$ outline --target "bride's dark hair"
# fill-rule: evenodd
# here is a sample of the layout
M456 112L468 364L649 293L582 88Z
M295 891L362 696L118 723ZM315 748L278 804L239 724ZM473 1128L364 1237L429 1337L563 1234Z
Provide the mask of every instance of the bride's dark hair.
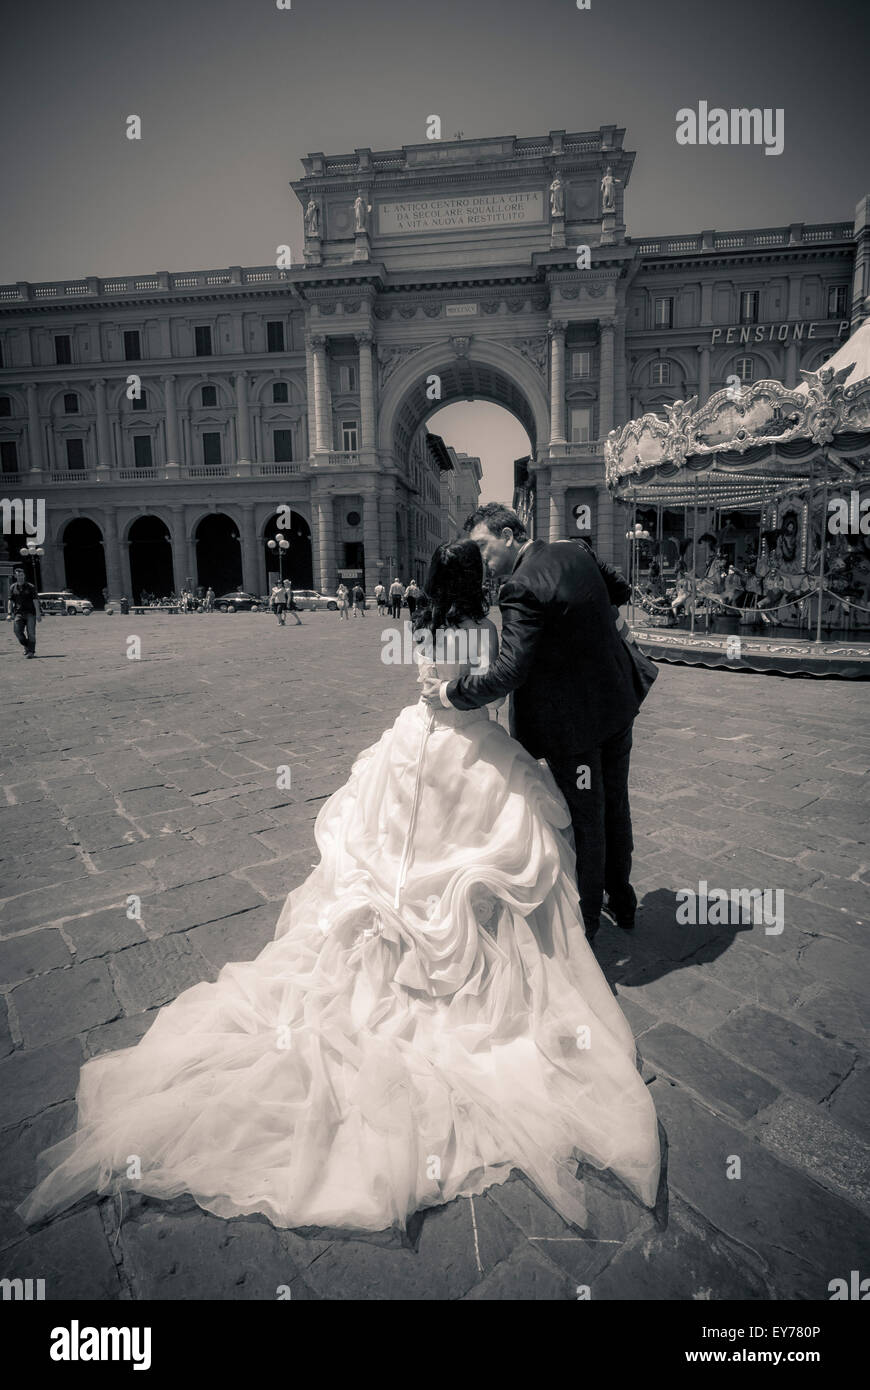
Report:
M433 554L424 588L425 601L416 611L413 622L414 631L426 627L434 633L439 628L460 626L466 620L482 620L490 608L484 592L484 566L480 550L475 543L466 539L441 544Z

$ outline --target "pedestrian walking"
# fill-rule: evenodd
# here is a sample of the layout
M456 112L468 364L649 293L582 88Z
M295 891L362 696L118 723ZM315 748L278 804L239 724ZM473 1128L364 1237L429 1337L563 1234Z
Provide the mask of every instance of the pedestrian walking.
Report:
M276 582L273 587L270 594L270 605L275 613L278 621L278 625L285 626L285 617L287 609L287 603L285 590L282 584Z
M209 613L214 611L214 605L216 596L213 588L209 586L206 591L204 601L204 611Z
M374 587L374 596L377 606L378 614L382 616L388 611L386 587L380 582Z
M389 596L393 619L399 619L401 615L401 611L404 594L404 587L398 577L396 577L390 587Z
M349 598L349 591L343 582L340 583L336 592L336 596L338 603L339 618L349 620L348 604Z
M404 597L408 607L409 618L413 619L417 606L423 595L422 591L413 579L405 590Z
M31 658L35 657L36 637L36 623L42 621L42 612L35 586L27 580L24 568L16 565L13 570L13 581L9 593L7 618L12 621L14 634L22 646L26 657Z
M297 612L293 599L293 594L292 583L288 578L283 581L287 607L287 613L293 616L297 625L302 625Z
M354 585L352 592L354 616L365 616L365 593L361 585L358 583Z

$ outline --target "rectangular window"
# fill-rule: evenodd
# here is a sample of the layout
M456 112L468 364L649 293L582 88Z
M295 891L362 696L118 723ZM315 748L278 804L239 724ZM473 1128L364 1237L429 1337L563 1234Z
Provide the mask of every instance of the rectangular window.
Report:
M2 340L0 340L0 370L5 366L3 347Z
M72 360L71 351L71 339L69 335L55 335L54 341L55 351L55 362L59 365L70 364Z
M358 427L356 421L343 421L341 426L342 430L342 450L346 452L356 452L358 448Z
M18 473L17 445L15 441L3 441L0 445L0 464L2 464L2 474Z
M671 378L671 367L669 362L665 361L659 361L651 363L650 376L650 381L652 385L669 385Z
M357 377L355 365L349 364L344 364L339 367L339 387L342 392L354 392L357 388Z
M212 355L212 347L211 326L196 326L194 331L195 333L195 355L199 357Z
M141 356L140 343L140 335L138 330L124 331L123 339L124 343L124 354L125 360L130 361L140 360Z
M273 403L288 403L289 397L288 387L287 383L281 382L275 382L272 388L272 399Z
M222 461L221 448L221 436L219 432L206 432L202 434L203 462L205 466L220 466Z
M273 434L274 459L276 463L284 462L291 462L293 458L293 431L288 429L274 429Z
M570 412L571 438L572 443L584 443L591 441L592 419L592 407L573 407Z
M136 468L145 468L149 469L153 467L152 446L151 436L133 436L134 452L134 460Z
M741 294L740 303L740 321L743 323L756 323L758 320L759 306L759 291L748 291Z
M67 465L69 471L81 471L85 469L84 450L84 441L81 439L68 439L66 443Z
M841 319L846 315L846 306L847 286L829 286L828 291L828 300L827 317Z
M656 328L673 328L673 318L674 300L672 296L655 298L654 305L654 323Z
M10 397L5 395L0 397L0 417L11 417L12 413L12 402Z
M272 352L283 352L285 349L284 324L282 321L269 321L267 324L267 351Z
M201 403L203 408L211 408L217 406L217 390L215 386L209 385L201 387Z
M133 397L131 404L133 410L146 411L148 407L147 391L141 388L139 396Z
M751 382L753 379L753 359L748 357L738 358L736 364L736 373L742 382Z
M573 350L571 353L571 375L572 379L586 378L591 375L591 350Z

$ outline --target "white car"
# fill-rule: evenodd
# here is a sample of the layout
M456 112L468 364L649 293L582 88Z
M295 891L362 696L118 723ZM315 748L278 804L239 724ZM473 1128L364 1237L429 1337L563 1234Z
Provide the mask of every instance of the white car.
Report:
M322 594L318 591L311 589L305 589L293 588L293 602L295 607L300 610L314 611L325 609L336 611L339 605L335 598Z
M69 590L39 593L38 597L43 613L48 614L57 614L73 616L78 615L90 615L93 611L93 604L88 600L77 597Z

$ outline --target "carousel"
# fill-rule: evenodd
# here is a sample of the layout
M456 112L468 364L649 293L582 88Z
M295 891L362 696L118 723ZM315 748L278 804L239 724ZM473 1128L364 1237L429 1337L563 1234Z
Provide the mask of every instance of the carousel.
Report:
M870 676L870 319L818 371L801 371L802 384L792 391L773 379L741 387L736 376L699 409L695 398L664 407L664 415L647 414L610 433L605 449L608 486L614 498L627 504L626 562L632 589L629 620L636 642L654 659L711 666L858 678Z

